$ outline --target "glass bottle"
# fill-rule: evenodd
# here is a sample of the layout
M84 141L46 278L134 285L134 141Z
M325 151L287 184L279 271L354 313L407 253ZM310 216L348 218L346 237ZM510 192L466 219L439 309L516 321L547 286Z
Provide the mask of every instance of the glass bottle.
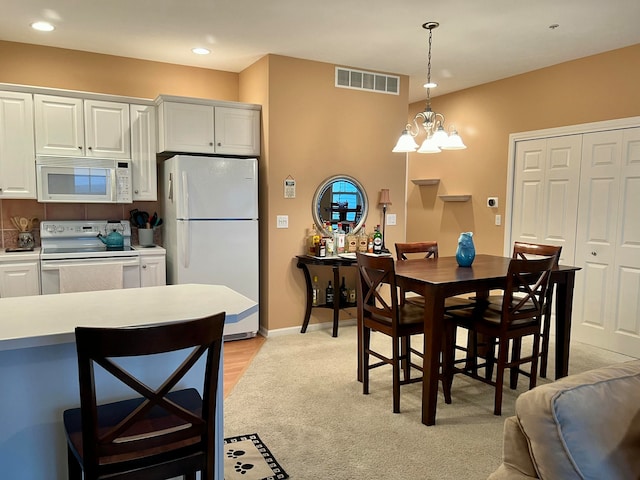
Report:
M382 253L382 235L380 232L380 226L378 225L375 230L374 232L373 239L373 253L378 254Z
M348 253L355 253L358 249L358 237L354 231L352 222L349 228L349 232L347 235L346 239L347 245L346 249Z
M325 301L327 306L332 307L333 307L334 299L334 290L330 279L326 288L325 293Z
M345 281L345 277L343 275L342 280L342 282L339 291L340 299L340 307L346 307L346 306L348 302L348 295L349 297L348 291L346 287Z
M365 228L366 226L367 225L363 224L358 236L358 247L357 249L359 252L366 253L368 249L368 239L369 237L367 233Z
M320 301L320 289L318 283L318 279L317 275L313 277L312 292L312 306L319 306L321 302Z
M308 254L314 256L317 254L317 244L320 238L320 236L318 232L315 224L312 224L311 228L308 230L307 251Z
M328 235L326 238L326 255L329 256L334 256L335 254L335 247L334 236L330 222L327 222L326 227L327 233L328 231Z
M346 243L346 236L345 232L342 228L342 223L339 222L338 225L335 237L335 244L334 248L336 249L337 254L341 254L345 253Z

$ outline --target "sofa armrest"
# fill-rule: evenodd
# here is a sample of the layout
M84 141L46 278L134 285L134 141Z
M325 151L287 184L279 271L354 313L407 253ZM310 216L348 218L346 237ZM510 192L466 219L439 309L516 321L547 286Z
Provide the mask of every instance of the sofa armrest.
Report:
M489 480L530 480L538 478L530 455L528 444L517 418L515 416L506 418L504 425L503 446L503 462L501 466L487 478Z

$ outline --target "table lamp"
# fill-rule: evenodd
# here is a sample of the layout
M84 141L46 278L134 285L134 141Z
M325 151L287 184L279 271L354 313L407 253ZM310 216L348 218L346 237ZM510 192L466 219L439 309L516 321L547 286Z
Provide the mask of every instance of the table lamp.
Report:
M383 207L383 218L382 241L382 252L388 253L390 251L386 249L385 240L386 218L386 213L387 205L391 205L389 189L381 189L379 199L378 205Z

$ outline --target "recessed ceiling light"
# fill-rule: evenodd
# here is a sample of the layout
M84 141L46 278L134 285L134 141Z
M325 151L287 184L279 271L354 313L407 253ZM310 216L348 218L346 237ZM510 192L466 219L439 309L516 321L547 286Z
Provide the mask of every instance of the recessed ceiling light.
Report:
M205 48L194 48L193 47L192 52L199 55L206 55L211 53L210 50L209 50Z
M48 32L52 31L56 28L53 25L47 22L42 21L38 21L31 24L31 27L36 30Z

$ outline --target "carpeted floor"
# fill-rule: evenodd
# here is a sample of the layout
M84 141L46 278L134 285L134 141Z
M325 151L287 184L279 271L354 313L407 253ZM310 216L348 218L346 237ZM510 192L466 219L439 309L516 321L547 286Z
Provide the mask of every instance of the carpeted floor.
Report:
M370 395L362 395L362 385L356 381L356 330L354 326L340 327L339 338L332 338L326 330L268 338L248 370L225 401L225 437L257 432L292 479L358 480L363 479L411 480L484 479L501 464L503 419L513 414L514 399L525 390L526 379L522 378L517 391L505 390L502 417L493 416L493 388L457 374L453 386L453 404L446 405L441 394L438 399L437 424L429 428L421 423L421 384L402 386L400 415L391 413L391 368L380 368L371 373ZM571 348L570 372L574 373L630 359L621 355L576 343ZM376 342L389 343L382 335Z

